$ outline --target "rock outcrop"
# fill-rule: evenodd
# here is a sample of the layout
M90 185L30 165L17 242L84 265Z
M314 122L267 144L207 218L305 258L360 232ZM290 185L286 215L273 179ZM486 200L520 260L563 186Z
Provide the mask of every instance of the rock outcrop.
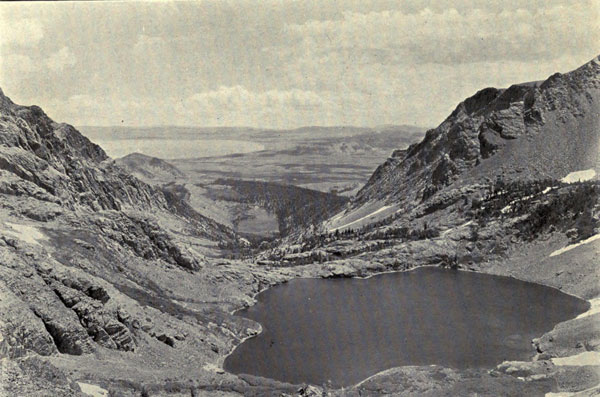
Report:
M32 191L50 201L59 203L69 209L82 204L94 210L118 210L124 208L166 208L166 202L160 193L114 165L103 150L83 136L73 126L53 122L38 106L25 107L15 104L0 91L0 170L5 170L20 178L22 182L13 188L15 195ZM6 186L4 192L11 192Z
M359 193L352 207L356 208L370 201L377 200L410 204L429 198L441 189L454 183L466 184L502 176L506 179L537 179L550 178L559 179L572 171L594 168L599 172L600 130L599 126L600 92L600 61L596 58L570 73L553 75L545 81L513 85L507 89L485 88L459 104L449 117L436 128L428 131L420 143L412 145L404 152L397 152L374 172L369 181ZM550 152L553 158L546 157Z

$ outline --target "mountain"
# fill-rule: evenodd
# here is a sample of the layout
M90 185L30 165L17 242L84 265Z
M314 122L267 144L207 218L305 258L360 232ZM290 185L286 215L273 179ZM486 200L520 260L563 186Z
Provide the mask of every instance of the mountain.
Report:
M428 249L416 255L428 255L423 260L430 263L447 263L449 255L465 266L493 258L485 250L485 246L505 257L514 243L536 240L541 234L554 232L567 233L572 241L579 241L598 233L599 223L597 181L600 169L600 59L596 58L569 73L552 75L546 81L512 85L507 89L485 88L463 101L437 128L429 130L420 142L393 152L391 157L378 167L365 185L344 209L323 223L322 233L337 233L327 249L341 257L354 256L372 248L364 240L380 241L386 247L405 243L410 239L426 241ZM415 263L415 251L404 246L406 257L395 251L395 260ZM357 239L362 242L340 250L341 241ZM580 180L582 175L591 182L565 183ZM459 232L467 234L454 238L452 233ZM488 240L485 244L479 239L482 235Z
M179 178L185 177L185 174L176 167L164 160L155 157L149 156L139 153L133 153L115 160L117 164L142 180L166 179Z
M433 266L507 276L554 287L597 304L600 299L598 261L600 254L600 146L600 59L596 58L572 72L550 76L546 81L513 85L506 89L486 88L465 100L436 128L428 131L419 143L397 150L375 170L366 184L344 209L327 220L318 228L288 237L279 246L262 252L258 263L302 269L307 266L319 269L320 277L365 277L377 272L406 271L423 266ZM482 376L469 371L460 373L478 384L476 391L466 380L432 390L434 375L426 374L422 385L407 389L406 383L415 367L386 371L368 379L374 386L360 384L345 392L361 395L378 395L382 389L408 395L503 395L511 386L511 377L518 377L524 390L507 393L519 395L545 395L550 392L567 391L591 395L598 392L598 377L588 383L582 381L589 372L597 372L597 359L600 348L600 314L592 310L578 318L558 324L552 330L532 340L531 361L502 363ZM559 365L563 357L575 364L569 368ZM577 385L572 390L560 385L563 380ZM595 358L590 362L580 361L587 354ZM430 285L423 289L424 294L438 286ZM553 384L535 383L543 379Z
M0 142L0 170L6 178L2 178L2 191L18 195L36 195L44 201L72 208L84 206L94 210L118 210L124 208L166 208L167 204L162 196L145 184L111 164L107 155L101 148L90 141L70 125L55 123L37 106L28 107L16 105L0 91L0 109L2 116Z
M258 325L229 314L232 307L240 306L262 286L278 282L280 275L268 275L251 264L212 260L222 254L217 245L225 243L235 247L240 240L232 230L199 214L172 192L148 185L117 165L104 152L70 125L53 122L38 106L18 106L0 91L0 356L2 368L1 394L71 396L82 395L73 378L113 382L116 388L139 391L142 383L155 383L164 389L168 379L178 378L187 390L193 385L180 378L181 374L199 373L199 379L215 376L213 369L203 369L207 362L214 362L249 333L256 333Z
M346 199L276 184L227 178L205 190L250 202L256 210L261 204L289 219L308 220L312 225L262 247L256 256L240 255L238 260L225 260L223 250L243 252L246 244L233 230L197 212L211 201L193 202L188 183L163 185L160 178L140 180L71 126L54 122L38 106L18 106L0 91L0 364L3 370L0 388L6 395L81 396L84 390L113 395L310 395L328 393L334 396L396 393L409 395L544 395L551 392L597 392L597 365L560 365L564 361L596 356L600 350L600 316L595 306L600 298L598 263L600 248L600 185L598 173L600 63L597 58L571 73L554 75L543 82L520 84L504 89L486 88L459 104L453 113L419 143L397 151L372 174L368 182L339 212L320 224L314 212L343 206ZM226 356L244 340L262 331L261 324L231 313L254 303L258 292L296 278L364 277L387 271L407 271L423 265L502 275L551 286L590 301L592 310L532 339L531 361L505 362L493 368L469 369L418 366L395 368L346 389L289 384L252 376L227 373L221 367ZM170 180L176 171L164 163L133 155L132 167L151 168ZM361 150L353 145L338 151L361 157ZM385 142L404 141L381 131ZM304 209L299 193L313 202ZM376 132L357 141L378 140ZM339 174L334 160L327 172ZM262 161L260 152L247 160ZM204 214L218 213L209 207Z
M600 133L598 111L600 104L600 61L596 58L573 71L565 74L556 73L543 82L516 84L506 89L486 88L465 100L436 128L428 131L420 143L411 145L408 149L395 151L390 158L375 171L368 182L359 192L353 205L353 211L371 202L391 203L412 206L430 198L445 187L458 187L498 178L505 180L531 180L548 178L561 179L571 172L590 169L600 174Z

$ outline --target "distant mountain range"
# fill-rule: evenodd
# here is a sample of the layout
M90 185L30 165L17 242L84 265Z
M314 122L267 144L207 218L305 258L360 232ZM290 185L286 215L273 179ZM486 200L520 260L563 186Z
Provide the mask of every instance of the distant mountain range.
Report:
M371 128L367 127L341 126L326 127L316 126L310 126L291 129L264 129L245 127L187 127L171 126L149 127L126 127L120 126L106 127L84 126L80 127L81 131L93 141L129 140L138 139L206 139L243 140L253 142L268 143L278 139L286 138L295 140L306 139L317 139L338 138L375 133L387 133L408 134L423 133L426 129L412 126L397 125L384 125Z

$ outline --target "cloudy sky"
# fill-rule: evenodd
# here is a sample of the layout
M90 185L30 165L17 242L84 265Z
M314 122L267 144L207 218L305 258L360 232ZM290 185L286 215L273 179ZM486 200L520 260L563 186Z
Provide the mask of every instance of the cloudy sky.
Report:
M77 125L162 125L296 127L304 125L354 125L407 124L432 127L440 123L460 100L487 86L502 87L518 82L544 79L556 71L567 72L600 54L600 0L459 1L455 0L416 1L239 1L151 2L0 3L0 88L17 103L40 105L53 119Z

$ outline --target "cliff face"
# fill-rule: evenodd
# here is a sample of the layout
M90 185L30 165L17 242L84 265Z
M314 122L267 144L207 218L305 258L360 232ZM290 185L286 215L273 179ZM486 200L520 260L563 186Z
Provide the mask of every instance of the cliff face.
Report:
M513 85L507 89L485 88L459 104L449 117L436 128L428 131L423 141L410 147L405 151L398 151L374 172L369 181L358 194L353 207L358 207L371 200L380 200L397 203L419 202L432 196L443 187L453 184L465 184L501 176L505 179L526 179L561 178L573 171L593 168L600 172L598 157L600 137L599 119L600 105L600 60L596 58L576 70L566 74L555 74L545 81Z
M0 91L0 171L2 175L0 186L0 192L11 192L16 195L27 195L35 191L38 196L70 208L85 206L95 210L118 210L124 208L146 209L167 207L164 197L149 186L116 167L101 148L90 141L70 125L55 123L37 106L24 106L16 105Z
M199 311L186 308L176 300L196 298L219 302L221 291L217 284L244 285L235 273L226 280L219 280L212 268L205 269L207 256L218 255L217 242L237 240L231 230L197 213L178 197L144 183L115 164L98 145L94 144L70 125L55 123L37 106L26 107L15 104L0 91L0 313L0 357L4 372L9 371L12 378L2 390L11 395L35 395L35 386L54 395L78 395L61 372L47 362L57 357L60 363L94 373L96 365L86 366L68 360L60 361L60 357L89 357L90 353L109 355L127 370L132 364L117 353L134 352L145 357L146 362L156 362L166 348L176 362L185 362L190 356L198 358L194 370L245 331L237 329L244 320L231 319L227 312L229 302L214 305L211 311L218 313L209 319ZM243 299L241 292L230 293L232 301ZM205 331L211 320L216 330ZM226 324L227 332L215 324Z

